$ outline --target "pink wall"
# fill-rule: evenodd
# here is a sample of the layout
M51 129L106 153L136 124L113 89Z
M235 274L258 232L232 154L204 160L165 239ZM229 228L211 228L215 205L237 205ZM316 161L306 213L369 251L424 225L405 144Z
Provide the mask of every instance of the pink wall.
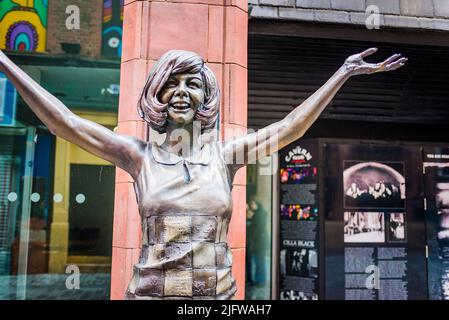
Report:
M217 76L222 94L220 125L222 137L228 128L245 130L247 125L247 45L248 25L247 0L181 0L167 1L125 0L123 47L121 71L121 86L119 110L119 132L137 136L144 139L146 135L146 126L137 113L137 99L153 63L166 51L172 49L182 49L194 51L202 56ZM132 274L132 266L138 260L141 233L139 217L131 177L121 170L117 168L115 203L112 268L111 299L123 299L126 288ZM234 208L228 239L233 252L233 274L237 282L238 289L236 299L244 299L245 284L246 196L246 170L241 168L235 179L233 192Z

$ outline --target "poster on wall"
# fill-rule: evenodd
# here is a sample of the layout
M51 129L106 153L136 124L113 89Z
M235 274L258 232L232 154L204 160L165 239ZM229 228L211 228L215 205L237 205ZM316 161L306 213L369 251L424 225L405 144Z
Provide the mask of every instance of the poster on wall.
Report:
M375 208L383 208L387 209L404 208L405 200L405 180L403 174L403 163L399 162L372 162L344 161L343 183L344 187L344 208L360 208L364 209Z
M429 299L434 300L449 300L449 148L426 147L423 151L423 167L425 188L426 206L427 230L428 254L428 279Z
M318 300L318 276L318 170L317 166L318 162L317 142L304 140L293 143L279 151L280 163L279 169L280 189L280 292L280 300Z
M424 203L422 196L422 186L421 153L418 147L359 144L332 144L325 145L324 150L326 191L324 195L325 227L325 272L326 276L325 291L326 299L367 300L392 300L427 299L426 278Z
M122 53L122 40L123 28L124 6L124 0L103 0L103 12L102 35L102 55L105 57L116 58L120 58Z
M2 0L0 3L0 50L39 52L45 52L46 48L47 24L47 18L48 0L21 1L19 0Z

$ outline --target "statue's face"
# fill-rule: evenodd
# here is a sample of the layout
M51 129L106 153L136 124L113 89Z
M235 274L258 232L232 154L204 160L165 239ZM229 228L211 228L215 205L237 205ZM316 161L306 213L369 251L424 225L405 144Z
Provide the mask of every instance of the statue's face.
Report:
M168 115L167 119L169 124L182 125L187 125L192 123L195 117L195 115L199 107L204 101L204 84L200 73L185 73L181 74L175 74L170 76L160 93L159 98L160 102L168 105L167 111Z

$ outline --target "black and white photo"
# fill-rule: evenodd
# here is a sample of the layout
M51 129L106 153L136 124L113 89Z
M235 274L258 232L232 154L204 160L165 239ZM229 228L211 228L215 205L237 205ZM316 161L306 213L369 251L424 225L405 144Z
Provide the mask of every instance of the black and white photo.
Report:
M318 273L318 261L317 252L315 249L301 248L289 248L281 250L280 271L282 275L287 275L305 277L317 277Z
M364 162L344 161L343 181L344 193L344 208L404 208L405 202L405 179L403 173L403 164L392 162L388 163L372 162Z
M403 242L407 239L406 238L405 213L390 213L388 223L388 238L389 242Z
M344 243L384 243L385 239L384 212L344 212Z
M445 244L449 244L449 182L440 182L436 184L436 206L438 217L438 238L439 242L444 242Z

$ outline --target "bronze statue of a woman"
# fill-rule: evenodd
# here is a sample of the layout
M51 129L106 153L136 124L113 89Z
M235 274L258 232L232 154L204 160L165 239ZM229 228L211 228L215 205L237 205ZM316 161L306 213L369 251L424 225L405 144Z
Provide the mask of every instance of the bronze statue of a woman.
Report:
M13 83L25 101L52 133L79 146L97 156L111 162L129 173L133 178L142 225L142 248L138 263L134 267L134 273L126 293L126 299L232 299L237 289L231 273L232 255L227 243L227 233L232 211L232 182L236 170L247 164L251 153L258 158L266 156L300 138L318 117L340 88L351 76L393 70L402 66L407 59L396 54L381 63L373 64L365 62L363 58L373 53L378 49L372 48L361 53L350 56L332 77L312 95L283 119L270 125L264 132L258 131L230 141L213 141L202 145L200 136L215 126L219 111L220 94L215 76L198 55L190 51L173 50L164 54L154 66L143 89L138 108L141 116L155 130L167 134L164 142L160 145L116 133L74 114L60 101L45 90L12 62L0 50L0 69ZM241 163L226 160L244 154Z

